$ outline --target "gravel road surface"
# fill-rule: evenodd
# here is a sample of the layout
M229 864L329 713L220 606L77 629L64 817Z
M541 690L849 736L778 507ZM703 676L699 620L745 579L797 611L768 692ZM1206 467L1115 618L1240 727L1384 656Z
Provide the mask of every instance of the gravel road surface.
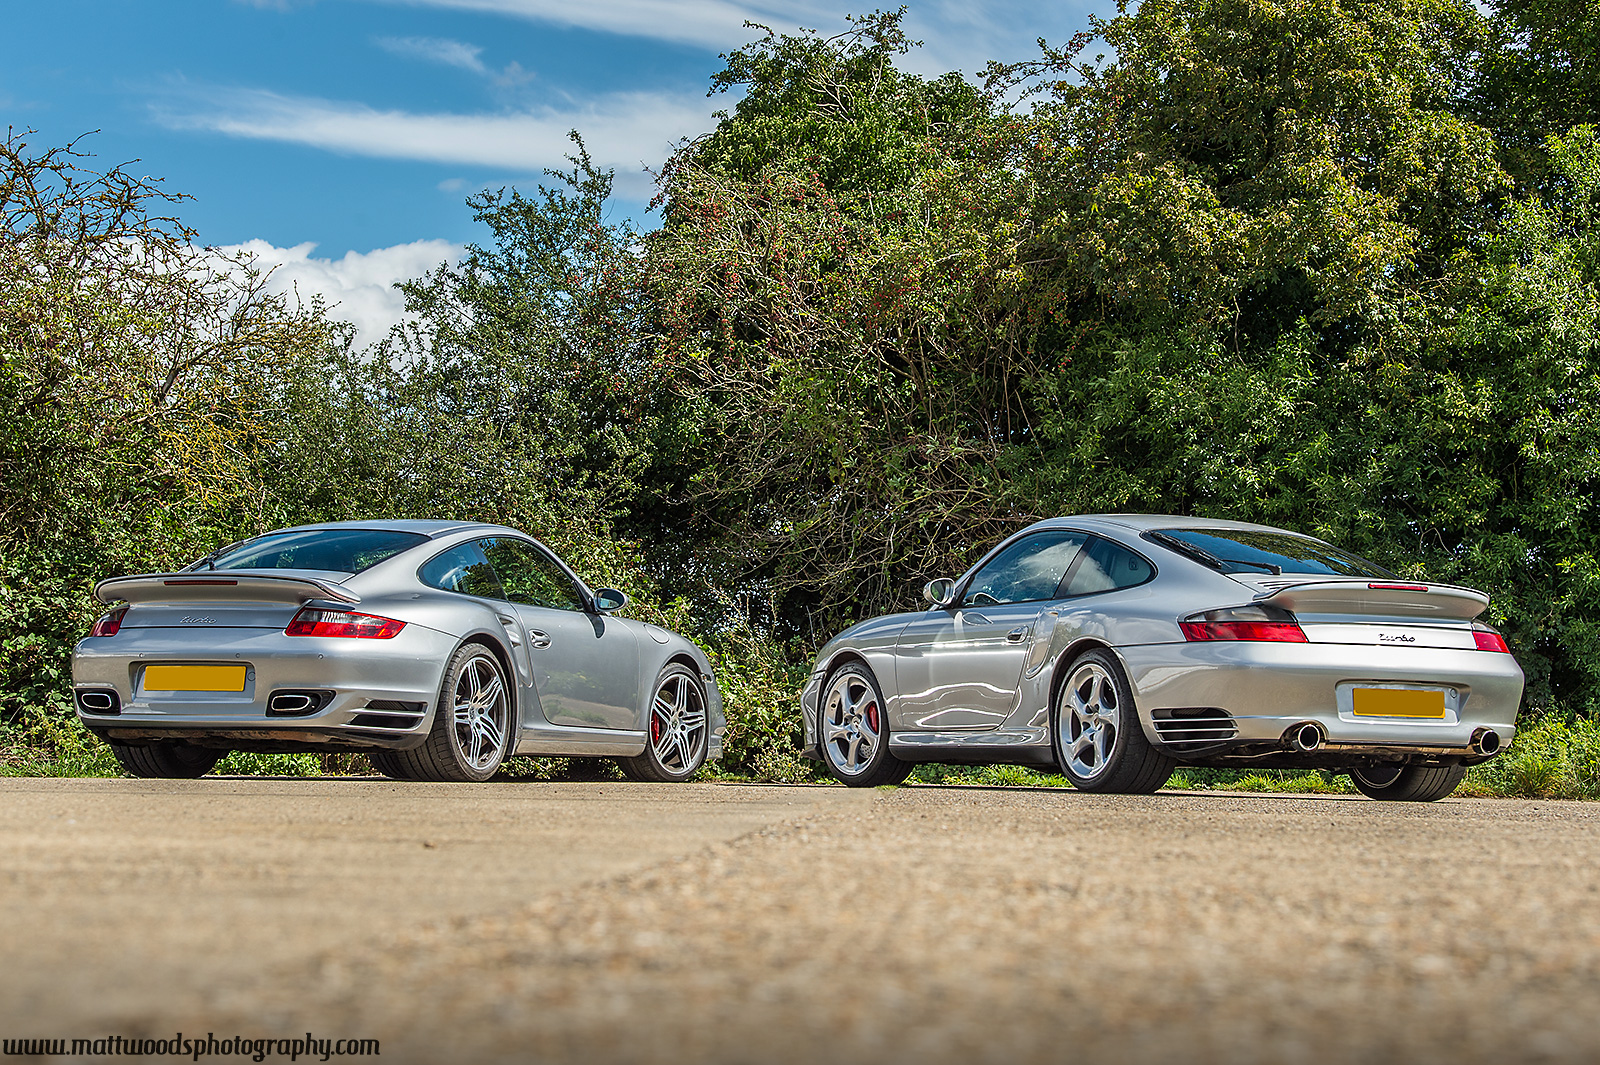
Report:
M193 1033L380 1038L383 1060L618 1063L1005 1062L1593 1062L1600 1055L1600 805L1470 800L1415 806L1352 798L1180 794L1125 799L1054 790L914 787L861 793L832 788L600 783L412 785L376 780L220 780L189 782L0 780L0 893L7 929L0 978L0 1034L8 1038Z

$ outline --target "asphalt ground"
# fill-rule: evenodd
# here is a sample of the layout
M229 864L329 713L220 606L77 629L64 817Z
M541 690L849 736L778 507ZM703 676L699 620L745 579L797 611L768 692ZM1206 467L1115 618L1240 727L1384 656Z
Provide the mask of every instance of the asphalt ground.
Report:
M1409 806L1341 796L1298 797L1200 793L1108 798L1063 790L915 787L868 792L832 788L608 783L403 784L375 779L177 781L0 780L0 908L5 924L0 982L0 1035L8 1038L169 1037L173 1032L380 1039L382 1060L613 1063L1008 1062L1594 1062L1600 1050L1600 804L1475 800Z

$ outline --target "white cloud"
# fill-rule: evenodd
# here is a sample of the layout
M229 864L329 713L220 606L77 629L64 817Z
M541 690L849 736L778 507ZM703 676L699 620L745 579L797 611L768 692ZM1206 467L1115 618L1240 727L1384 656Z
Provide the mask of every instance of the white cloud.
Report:
M367 345L383 337L391 326L404 319L404 300L394 283L424 276L444 262L458 262L465 249L446 240L421 240L363 253L351 251L338 260L312 257L316 244L309 242L284 249L263 240L257 239L217 249L230 257L242 254L252 256L256 267L264 273L271 270L267 286L273 292L296 293L306 302L319 293L331 307L332 317L352 322L358 329L357 345Z
M617 170L619 192L636 197L648 196L652 184L641 168L661 162L674 140L710 129L712 104L700 93L675 97L639 92L610 94L566 108L544 107L491 114L417 113L373 108L362 103L280 95L262 90L196 92L188 108L159 108L156 117L174 128L201 129L251 139L290 142L359 155L477 165L535 173L566 165L565 158L573 149L567 131L577 128L596 164Z
M586 0L580 4L566 0L374 0L380 2L485 12L533 21L699 46L718 51L741 47L756 34L743 25L747 21L770 26L782 33L804 26L831 35L847 28L845 14L869 11L874 5L845 2L760 2L756 0ZM906 59L906 67L925 74L957 69L976 75L991 58L1012 62L1037 55L1036 39L1042 36L1058 44L1088 25L1088 13L1115 14L1115 2L1090 3L1086 0L1046 3L1035 0L912 0L904 26L910 38L924 41L925 47Z
M489 75L488 69L479 57L483 51L481 47L450 39L423 37L384 37L376 39L379 46L394 54L459 68L481 75Z
M811 4L764 5L727 0L586 0L580 4L567 0L387 0L415 5L478 11L626 35L640 36L717 49L737 47L749 38L742 25L746 20L788 26L796 25L825 26L843 21L840 12L853 9Z

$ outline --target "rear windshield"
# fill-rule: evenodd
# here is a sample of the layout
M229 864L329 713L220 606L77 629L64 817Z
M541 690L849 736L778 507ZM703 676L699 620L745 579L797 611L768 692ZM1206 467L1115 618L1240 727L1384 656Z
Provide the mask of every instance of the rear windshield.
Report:
M274 533L228 546L209 559L196 564L190 569L305 569L357 573L428 540L427 536L417 533L367 529L312 529Z
M1224 572L1270 575L1276 573L1393 578L1394 574L1360 557L1307 537L1268 531L1240 531L1209 529L1167 529L1152 532L1151 538L1159 541L1170 538L1201 552L1216 560Z

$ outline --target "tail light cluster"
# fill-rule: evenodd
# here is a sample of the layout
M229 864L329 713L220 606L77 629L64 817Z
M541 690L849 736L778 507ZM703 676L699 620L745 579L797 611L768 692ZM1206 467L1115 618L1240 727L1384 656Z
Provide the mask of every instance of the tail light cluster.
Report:
M1189 642L1226 641L1308 642L1303 630L1288 611L1273 606L1251 605L1213 610L1192 615L1179 623L1185 638Z
M115 636L119 631L124 616L129 608L124 604L101 617L92 626L89 635L96 637L106 637Z
M1475 626L1473 633L1477 650L1502 653L1510 653L1509 648L1501 634L1487 628Z
M291 636L334 637L368 639L390 639L400 633L405 626L405 622L374 615L326 609L302 608L285 628L285 634Z

